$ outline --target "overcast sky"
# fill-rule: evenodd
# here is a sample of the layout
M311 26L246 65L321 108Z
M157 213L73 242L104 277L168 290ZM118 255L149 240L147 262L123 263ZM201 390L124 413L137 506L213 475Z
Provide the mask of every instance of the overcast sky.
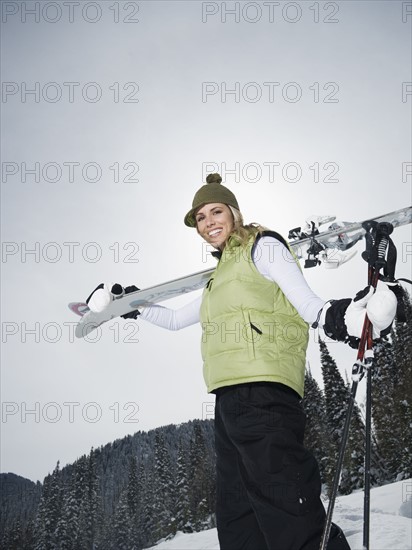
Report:
M105 280L145 287L215 265L197 234L182 223L195 192L210 171L219 171L236 196L247 222L256 221L285 234L312 213L336 215L339 220L359 220L408 206L411 201L411 40L412 2L389 1L331 2L169 2L2 2L2 273L1 470L41 481L60 459L62 466L94 448L140 430L212 416L214 397L207 394L202 377L199 325L174 334L143 322L126 324L118 319L98 331L95 342L74 339L72 330L77 318L66 308L70 301L84 300L95 286ZM366 285L366 265L360 257L361 245L357 257L335 272L321 268L304 271L311 286L324 299L350 297ZM399 252L398 276L411 277L411 226L398 229L393 236ZM336 342L329 346L343 374L350 371L356 352ZM316 336L312 330L308 356L314 376L321 380ZM175 308L195 296L184 296L167 304Z

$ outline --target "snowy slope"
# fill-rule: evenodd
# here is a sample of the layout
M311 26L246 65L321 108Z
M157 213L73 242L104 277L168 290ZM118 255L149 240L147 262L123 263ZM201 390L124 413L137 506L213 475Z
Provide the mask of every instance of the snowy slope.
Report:
M373 489L371 495L371 514L370 547L374 550L412 550L412 479L410 479ZM361 550L363 535L363 491L350 495L338 498L336 502L333 520L341 526L345 533L352 550ZM192 534L179 533L171 540L163 542L152 548L156 550L219 550L216 528L203 532Z

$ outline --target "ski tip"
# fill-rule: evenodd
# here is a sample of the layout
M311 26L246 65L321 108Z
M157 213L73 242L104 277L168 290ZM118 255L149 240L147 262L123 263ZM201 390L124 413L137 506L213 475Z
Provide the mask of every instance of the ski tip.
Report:
M74 313L82 317L88 312L90 311L88 306L86 303L80 302L72 302L68 304L69 309Z

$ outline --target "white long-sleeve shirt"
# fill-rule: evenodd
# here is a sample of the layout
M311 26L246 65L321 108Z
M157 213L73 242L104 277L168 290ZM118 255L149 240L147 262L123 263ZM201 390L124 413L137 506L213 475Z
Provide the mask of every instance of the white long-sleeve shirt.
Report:
M263 236L253 251L252 259L258 271L266 278L276 283L304 320L311 324L315 321L326 302L317 296L308 285L298 265L289 250L279 241L273 237ZM140 318L159 326L171 330L178 330L200 322L200 308L203 296L200 296L179 309L173 309L158 305L145 306L140 309L141 313Z

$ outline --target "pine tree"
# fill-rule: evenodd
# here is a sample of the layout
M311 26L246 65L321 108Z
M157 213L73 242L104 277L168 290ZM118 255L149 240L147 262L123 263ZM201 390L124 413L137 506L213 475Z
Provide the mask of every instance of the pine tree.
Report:
M209 484L207 478L205 463L206 449L203 433L199 421L195 421L193 439L191 443L189 456L190 460L189 470L190 474L189 497L190 501L190 510L191 516L190 521L196 531L200 530L204 528L205 514L207 515L207 504L202 502L208 495Z
M209 511L207 499L205 496L199 503L197 509L196 514L198 519L197 522L197 530L199 531L207 529L209 526Z
M34 535L35 524L33 519L32 519L30 520L29 520L26 526L24 536L24 547L23 545L24 550L31 550L33 549L35 544Z
M88 475L88 470L87 459L84 454L81 458L76 461L75 466L75 470L73 492L73 504L76 508L76 520L73 524L73 529L72 536L78 547L82 547L86 545L87 535L84 530L87 529L87 521L85 521L85 506L87 501L88 485L87 487Z
M61 481L60 476L59 461L52 474L47 476L44 481L42 497L40 502L38 516L36 522L36 545L35 550L53 550L57 547L56 531L61 512L62 500Z
M98 478L96 470L96 453L92 447L88 460L87 458L86 485L86 489L83 510L83 527L86 531L83 539L87 550L93 550L95 546L95 542L98 535L98 520L99 498L99 487Z
M394 415L393 404L395 388L397 383L397 372L392 343L388 338L384 338L375 343L374 350L374 361L371 373L372 377L372 409L373 431L378 451L383 464L383 473L380 481L393 481L396 477L398 466L398 448L400 436L399 423L394 420Z
M117 505L113 521L113 534L112 547L118 550L130 550L129 536L130 530L130 525L128 511L127 490L124 490L121 495Z
M398 420L398 428L400 433L400 437L398 443L398 450L397 479L405 479L412 476L412 327L412 305L410 296L402 287L401 292L401 300L403 305L405 320L400 320L396 321L393 333L393 340L394 356L397 373L397 383L394 389L394 418Z
M140 543L139 526L139 488L137 468L137 461L136 456L133 455L130 459L129 468L129 475L127 489L128 515L129 516L130 526L129 541L130 539L131 550L138 548Z
M153 519L155 523L154 528L155 539L157 540L171 533L175 533L174 517L172 508L173 506L172 495L174 491L170 459L166 447L163 434L160 430L157 430L155 436L154 491L153 497L154 515Z
M381 457L386 467L383 481L392 481L406 478L412 475L412 381L412 336L411 332L412 310L410 298L406 291L402 290L401 295L405 316L404 320L400 319L395 321L390 337L383 338L375 344L375 359L372 371L373 389L373 402L372 410L375 435Z
M79 530L79 512L75 494L75 484L71 477L65 485L62 509L62 513L57 526L56 532L58 541L59 541L58 546L59 550L75 550L78 544L77 538Z
M57 532L59 543L58 547L62 550L74 550L84 545L83 537L87 536L83 531L82 515L87 492L87 469L86 458L84 455L74 463L70 477L66 482L63 501L61 518L58 523Z
M10 546L10 533L9 529L6 524L2 530L0 540L0 548L9 548Z
M127 497L129 513L132 518L136 515L138 509L139 493L137 473L137 461L136 456L131 456L129 464L129 473L127 489Z
M49 490L50 488L51 478L50 474L45 477L43 483L42 492L37 514L35 524L35 539L36 543L35 550L43 550L45 547L45 542L44 540L45 536L47 507Z
M17 520L17 521L13 526L11 530L9 543L8 550L19 550L22 548L23 542L23 535L22 528L20 520Z
M193 529L189 521L190 517L189 500L188 471L186 459L186 454L183 448L182 439L179 443L177 459L176 486L177 499L176 508L176 529L185 532L193 532Z
M59 519L56 530L56 548L63 550L75 550L79 548L86 550L91 550L95 547L95 543L97 538L98 504L98 480L96 472L95 453L92 448L89 457L83 456L77 460L73 467L72 474L66 483L62 505L62 512Z
M328 467L334 470L341 442L348 405L350 393L333 359L330 355L326 345L323 341L319 340L321 355L321 361L325 395L327 418L331 443L334 449ZM355 404L353 411L341 476L340 489L341 494L349 494L352 490L363 486L364 462L364 451L365 431L358 406Z
M328 458L332 451L328 435L328 426L326 412L326 405L324 396L318 384L312 375L309 368L305 374L305 384L303 406L307 417L306 424L304 442L305 447L313 453L318 463L322 481L330 487L333 480L333 470L328 467Z
M152 470L146 469L142 462L139 467L138 483L139 505L139 520L140 543L143 548L155 542L153 538L154 524L153 501L153 479L154 475Z

